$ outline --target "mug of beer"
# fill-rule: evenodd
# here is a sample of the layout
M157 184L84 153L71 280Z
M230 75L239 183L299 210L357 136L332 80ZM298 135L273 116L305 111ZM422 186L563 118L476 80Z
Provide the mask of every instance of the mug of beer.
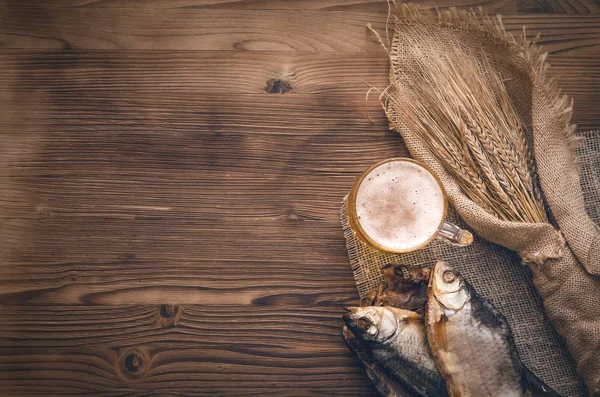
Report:
M347 215L350 227L358 239L381 252L393 254L411 252L424 247L437 237L454 245L467 246L473 242L472 234L446 221L448 202L442 183L429 168L417 161L406 158L392 158L378 163L366 170L355 182L349 195Z

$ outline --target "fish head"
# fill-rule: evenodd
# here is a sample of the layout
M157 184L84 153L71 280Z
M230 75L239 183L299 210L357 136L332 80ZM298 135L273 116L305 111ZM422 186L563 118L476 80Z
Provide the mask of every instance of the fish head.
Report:
M465 304L469 301L470 295L463 279L460 274L453 270L447 262L442 261L438 261L433 268L429 282L428 298L430 302L439 304L444 311L457 311L463 308Z
M397 331L399 326L399 322L394 312L382 306L371 306L367 307L351 307L346 309L349 311L342 316L347 326L358 338L366 341L370 341L378 343L386 343Z

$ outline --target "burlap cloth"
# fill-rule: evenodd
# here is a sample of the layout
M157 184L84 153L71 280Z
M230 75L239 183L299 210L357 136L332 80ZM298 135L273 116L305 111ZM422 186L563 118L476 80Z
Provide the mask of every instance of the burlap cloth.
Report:
M388 49L390 58L390 85L385 92L397 100L384 103L391 128L399 132L413 157L427 164L440 179L456 212L480 237L514 251L519 255L477 238L472 247L460 250L436 243L423 252L397 257L371 257L374 261L389 260L408 264L425 263L440 258L450 261L510 319L525 363L546 382L565 395L583 395L585 388L578 381L565 348L544 316L542 306L555 328L564 340L592 395L600 395L600 236L597 225L590 216L598 214L589 208L598 204L598 197L588 196L587 214L582 192L593 195L598 191L598 154L592 150L598 143L594 135L580 154L581 165L577 165L573 150L574 126L570 124L572 108L569 99L561 95L555 81L547 77L546 55L535 45L523 38L516 38L505 31L500 20L492 20L483 15L451 9L438 13L422 12L417 6L401 4L395 12L393 39ZM412 96L395 89L395 82L419 79L419 68L427 67L427 57L450 56L457 47L464 53L486 60L482 65L488 73L500 74L504 80L509 96L530 136L543 194L553 223L522 223L502 221L484 210L464 195L459 186L416 135L406 127L399 113L393 108ZM350 256L359 255L360 245L349 243ZM367 280L374 279L368 267L361 266ZM528 262L530 273L521 263L519 256ZM359 291L364 292L366 286L359 282ZM583 190L580 184L580 170L585 186ZM595 165L584 165L592 157Z
M346 200L344 199L340 213L350 263L359 293L362 298L368 290L377 287L383 276L382 267L388 263L401 264L411 267L418 266L430 266L438 259L447 260L468 279L483 296L489 300L508 318L514 333L517 346L523 361L539 377L563 396L586 396L587 392L564 343L552 326L544 311L542 301L535 289L530 272L515 252L485 240L476 235L473 245L466 247L457 247L436 239L425 248L408 254L391 255L383 254L370 248L355 237L348 225L346 214ZM586 139L577 150L587 213L596 223L600 223L600 131L591 131L579 134ZM448 220L462 227L469 228L451 207Z

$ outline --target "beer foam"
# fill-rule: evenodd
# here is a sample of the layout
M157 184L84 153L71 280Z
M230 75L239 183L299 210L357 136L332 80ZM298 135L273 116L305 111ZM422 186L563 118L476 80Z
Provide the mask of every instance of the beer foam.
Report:
M394 161L383 164L374 169L365 177L360 185L356 194L356 213L360 224L364 232L373 240L385 248L396 251L413 249L424 243L435 235L444 219L445 197L440 185L433 175L420 165L407 161Z

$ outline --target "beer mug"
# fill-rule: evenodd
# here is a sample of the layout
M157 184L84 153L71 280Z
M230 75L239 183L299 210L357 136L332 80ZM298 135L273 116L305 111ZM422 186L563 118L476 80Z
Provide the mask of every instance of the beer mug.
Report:
M437 238L458 246L466 246L472 243L473 237L471 233L446 221L448 206L448 200L441 181L427 166L415 160L406 158L392 158L378 163L366 170L355 182L349 194L347 214L349 225L358 239L378 251L393 254L410 252L422 248Z

